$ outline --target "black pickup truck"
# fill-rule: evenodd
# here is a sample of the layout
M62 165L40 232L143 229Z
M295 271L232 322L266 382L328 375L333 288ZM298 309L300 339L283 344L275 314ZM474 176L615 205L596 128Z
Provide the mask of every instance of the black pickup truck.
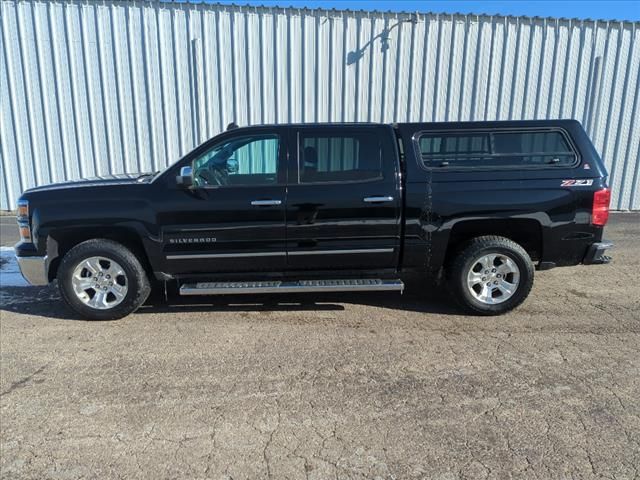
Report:
M470 313L489 315L507 312L523 302L531 290L535 268L543 270L558 266L608 263L605 250L612 245L602 239L608 216L610 195L605 167L580 124L573 120L541 121L375 124L298 124L233 128L209 140L160 173L73 182L29 189L18 202L18 220L21 236L16 252L23 276L33 285L45 285L57 278L63 299L84 317L95 319L119 318L133 312L147 299L153 283L174 282L182 295L339 291L402 291L407 274L417 272L446 280L453 297Z

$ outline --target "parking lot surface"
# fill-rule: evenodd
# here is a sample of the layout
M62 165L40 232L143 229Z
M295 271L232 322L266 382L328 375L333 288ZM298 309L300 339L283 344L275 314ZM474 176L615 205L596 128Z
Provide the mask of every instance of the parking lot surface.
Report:
M12 246L19 240L16 217L14 216L4 215L0 214L0 246Z
M411 284L407 293L204 298L198 301L173 298L167 305L156 297L137 313L117 322L78 321L62 304L55 289L4 285L0 291L0 466L2 479L37 479L54 478L325 479L334 478L427 479L584 478L637 479L640 472L640 215L614 214L606 233L616 244L613 265L563 268L537 273L532 295L520 309L502 317L465 317L451 305L444 292L422 283Z

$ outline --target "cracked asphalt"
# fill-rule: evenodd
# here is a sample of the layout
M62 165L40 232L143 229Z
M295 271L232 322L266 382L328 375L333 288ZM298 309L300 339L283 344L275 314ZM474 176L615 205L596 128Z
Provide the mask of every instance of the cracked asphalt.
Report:
M640 477L640 215L614 214L606 233L617 245L613 265L567 268L538 272L531 298L515 312L495 318L464 317L453 308L440 290L415 282L408 293L212 298L197 301L172 298L168 305L155 298L138 313L116 322L77 321L61 303L55 288L2 287L0 310L0 477L8 479L144 478L231 479L371 479L508 479L636 479Z

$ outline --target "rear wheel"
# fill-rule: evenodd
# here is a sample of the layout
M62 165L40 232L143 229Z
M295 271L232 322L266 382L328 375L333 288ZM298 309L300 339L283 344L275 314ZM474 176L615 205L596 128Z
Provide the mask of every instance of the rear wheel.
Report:
M70 307L85 318L97 320L105 320L121 318L135 311L147 298L151 290L149 281L145 271L137 257L124 246L111 240L101 239L93 239L75 246L62 259L58 272L58 282L62 297Z
M469 312L482 315L498 315L514 309L526 299L533 285L534 269L530 257L520 245L507 238L496 236L484 236L473 239L454 259L448 271L448 284L457 301Z

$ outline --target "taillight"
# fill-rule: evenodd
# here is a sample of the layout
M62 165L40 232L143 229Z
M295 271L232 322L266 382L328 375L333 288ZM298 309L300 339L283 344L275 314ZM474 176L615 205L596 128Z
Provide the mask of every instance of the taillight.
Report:
M611 193L609 189L605 188L595 192L594 194L592 212L592 224L598 226L605 226L608 220L609 214L609 208Z

